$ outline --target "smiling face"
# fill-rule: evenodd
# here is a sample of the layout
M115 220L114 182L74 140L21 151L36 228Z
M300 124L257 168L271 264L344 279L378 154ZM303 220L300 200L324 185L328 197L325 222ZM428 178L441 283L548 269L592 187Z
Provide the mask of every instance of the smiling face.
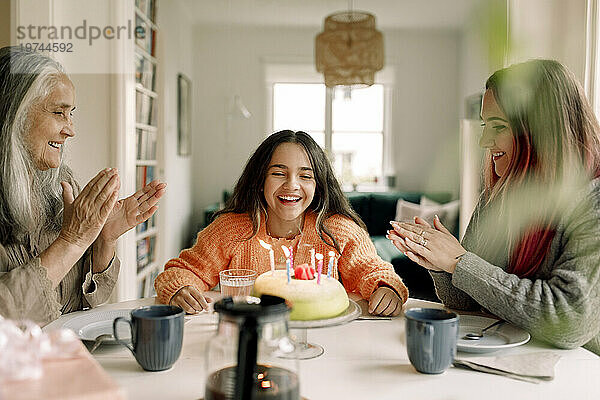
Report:
M62 76L59 81L49 95L33 106L30 112L30 129L25 136L25 144L31 156L36 167L40 170L46 170L50 168L59 168L61 159L61 151L66 139L75 135L72 120L72 113L74 109L75 95L73 84L66 76Z
M269 232L283 238L289 231L296 233L294 227L300 227L304 213L311 203L315 193L316 183L313 170L308 155L301 145L294 143L282 143L274 151L269 164L263 190L267 206Z
M483 99L481 116L483 121L483 133L479 143L481 147L488 149L492 157L495 172L499 177L503 177L507 172L514 155L515 150L513 133L506 116L497 103L491 90L489 88L485 93Z

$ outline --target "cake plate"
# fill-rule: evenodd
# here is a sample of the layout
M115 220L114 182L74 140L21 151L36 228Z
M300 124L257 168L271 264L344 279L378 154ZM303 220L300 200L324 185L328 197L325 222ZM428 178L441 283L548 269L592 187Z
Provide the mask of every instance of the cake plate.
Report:
M303 359L310 359L318 357L324 353L323 347L317 344L307 342L307 329L332 327L350 322L354 320L361 315L361 310L359 305L354 301L349 298L349 306L343 313L335 317L326 319L303 321L297 321L289 320L290 333L295 337L298 348L290 358Z

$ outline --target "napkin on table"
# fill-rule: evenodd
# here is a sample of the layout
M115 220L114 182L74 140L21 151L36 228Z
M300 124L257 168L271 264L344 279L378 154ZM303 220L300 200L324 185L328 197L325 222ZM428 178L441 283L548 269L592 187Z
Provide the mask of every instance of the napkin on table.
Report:
M0 386L0 399L21 400L39 399L50 400L126 400L126 394L90 354L79 340L77 344L78 350L68 358L45 359L42 364L43 372L42 376L36 379L5 381Z
M540 352L491 357L462 357L454 360L454 366L508 377L533 383L539 383L543 381L549 381L554 379L554 368L560 357L556 353L545 351L547 352Z

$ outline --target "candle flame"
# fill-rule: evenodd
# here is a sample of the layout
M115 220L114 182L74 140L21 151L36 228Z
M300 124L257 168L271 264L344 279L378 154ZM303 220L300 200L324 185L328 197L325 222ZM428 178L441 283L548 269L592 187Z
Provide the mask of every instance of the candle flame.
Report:
M323 260L324 256L322 254L318 253L316 253L315 258L318 260Z
M261 246L266 249L269 250L273 249L271 248L273 247L269 244L260 239L258 239Z
M257 375L257 379L262 379L264 378L264 374L262 373L260 373Z
M329 251L328 253L329 257L333 257L335 256L335 252L333 251Z
M283 245L281 246L284 253L287 258L291 257L290 256L290 252L288 248L285 246Z

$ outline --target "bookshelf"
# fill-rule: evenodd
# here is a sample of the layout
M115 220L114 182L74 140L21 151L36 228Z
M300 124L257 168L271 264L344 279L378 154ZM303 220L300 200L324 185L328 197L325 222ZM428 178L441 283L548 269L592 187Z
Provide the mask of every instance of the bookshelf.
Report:
M154 179L159 178L160 170L160 164L158 155L160 139L160 132L158 128L158 108L159 96L156 90L157 64L156 51L157 33L156 16L157 0L135 0L135 26L143 28L144 35L136 35L134 49L135 77L135 191L139 190ZM136 270L136 297L146 297L155 295L153 283L162 266L157 256L160 243L160 235L158 227L158 215L156 214L147 221L137 226L135 230Z

